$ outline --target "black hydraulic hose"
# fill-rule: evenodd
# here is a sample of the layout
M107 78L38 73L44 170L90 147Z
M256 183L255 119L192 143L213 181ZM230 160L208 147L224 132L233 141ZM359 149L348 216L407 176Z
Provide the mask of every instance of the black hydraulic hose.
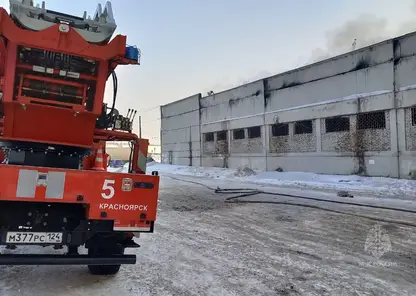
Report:
M303 196L288 194L279 193L263 191L253 190L253 195L258 194L262 194L279 196L290 197L300 199L312 200L314 201L325 202L348 205L366 207L386 210L390 210L408 213L412 213L416 214L416 210L410 210L398 208L389 207L373 205L364 204L351 202L347 202L334 200L329 200L317 198ZM214 191L217 193L224 193L229 194L233 193L235 194L242 193L239 195L227 198L226 200L229 200L247 196L248 192L246 190L232 189L221 189L219 188Z
M390 210L408 213L412 213L416 214L416 210L411 210L381 206L364 204L357 203L351 202L346 202L334 200L329 200L317 198L296 195L280 193L264 191L255 189L240 188L234 189L222 189L218 187L217 188L213 188L201 183L194 181L187 180L175 178L168 175L169 178L185 182L196 184L215 191L215 193L224 194L237 194L239 195L226 198L226 201L243 197L251 196L261 194L280 196L302 199L324 202L339 204L349 205L356 206L373 208L386 210Z
M111 119L112 115L113 115L116 103L117 94L118 88L118 81L117 76L114 70L110 72L111 73L113 81L113 98L112 107L110 113L108 114L108 118Z
M130 152L129 158L129 162L128 173L132 173L132 169L133 165L132 165L133 149L134 151L133 147L134 148L133 144L129 142Z
M382 222L391 223L407 226L414 227L416 228L416 224L404 221L381 218L364 215L357 214L331 209L324 208L316 205L312 205L297 203L288 202L270 201L244 201L246 200L240 201L242 200L228 201L226 200L227 203L234 203L239 204L237 203L246 204L275 204L288 205L300 207L304 207L322 210L325 211L335 213L352 216L369 219L370 220Z
M166 176L166 177L176 180L184 182L189 183L195 184L206 188L210 190L215 190L217 189L208 186L202 183L201 183L194 181L186 180L177 178L170 176Z

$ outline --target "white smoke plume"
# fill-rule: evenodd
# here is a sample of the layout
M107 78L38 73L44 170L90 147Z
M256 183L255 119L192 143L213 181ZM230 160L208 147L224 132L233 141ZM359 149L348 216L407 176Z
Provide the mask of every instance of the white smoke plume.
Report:
M326 33L326 41L324 46L313 49L309 58L305 59L300 57L294 68L297 68L312 63L316 62L357 49L368 46L375 43L411 32L416 31L416 0L413 0L410 8L415 16L415 20L410 20L394 26L389 26L388 20L384 18L369 14L362 14L353 19L346 22L341 26ZM255 75L243 78L225 79L218 83L211 88L215 91L227 89L273 75L273 74L267 71L261 71ZM397 29L390 29L394 27Z
M332 31L326 33L326 46L323 48L315 48L312 52L308 63L312 63L356 49L364 47L388 39L411 32L416 30L416 21L406 21L396 27L398 28L394 30L388 29L388 21L383 18L368 14L363 14L352 20L348 21L340 27ZM413 0L411 8L416 15L416 0ZM355 47L353 44L355 39Z

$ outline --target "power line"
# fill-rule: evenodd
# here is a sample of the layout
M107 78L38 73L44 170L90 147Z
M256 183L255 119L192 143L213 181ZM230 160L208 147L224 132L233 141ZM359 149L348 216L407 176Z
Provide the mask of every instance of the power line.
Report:
M161 120L161 118L157 118L157 119L144 122L142 122L142 124L149 123Z
M147 109L137 111L139 112L137 113L146 112L153 111L154 110L161 107L160 106L160 105L152 107L151 107Z

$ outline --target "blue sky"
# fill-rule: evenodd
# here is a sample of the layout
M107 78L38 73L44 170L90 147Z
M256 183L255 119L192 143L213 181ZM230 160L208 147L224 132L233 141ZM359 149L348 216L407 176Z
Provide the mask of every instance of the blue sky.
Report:
M367 14L381 23L386 22L383 34L394 34L399 26L407 20L411 23L416 14L412 10L413 0L346 0L342 1L326 0L212 0L208 1L188 0L112 0L114 14L118 27L117 32L128 36L128 43L139 46L142 51L142 65L136 66L120 67L117 72L119 83L118 107L122 112L131 107L140 110L146 110L200 92L204 94L209 90L220 91L247 81L270 75L303 65L309 61L313 52L318 48L326 51L329 33L361 15ZM98 2L105 4L105 1L88 0L46 0L47 8L81 16L84 10L93 15ZM143 117L143 136L149 138L154 142L158 141L160 122L159 108L140 113ZM379 34L379 25L373 25L373 30L367 34ZM107 101L111 96L111 81L108 85ZM1 5L8 7L8 1L0 0Z

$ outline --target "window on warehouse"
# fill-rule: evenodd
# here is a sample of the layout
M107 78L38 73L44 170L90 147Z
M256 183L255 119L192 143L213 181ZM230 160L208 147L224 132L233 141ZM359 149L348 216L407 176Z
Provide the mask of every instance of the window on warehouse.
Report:
M346 116L342 116L338 117L328 118L325 119L325 123L326 133L337 132L349 131L350 129L350 118Z
M221 131L217 132L217 141L226 141L227 139L227 131Z
M276 137L277 136L288 136L289 134L289 124L287 123L280 123L272 125L272 136Z
M210 132L211 133L206 133L205 136L205 142L213 142L214 140L214 133Z
M411 110L411 118L412 126L416 126L416 107L412 107Z
M261 127L259 126L254 126L256 127L252 127L248 128L248 138L252 139L255 138L260 138L261 136Z
M312 120L306 120L302 121L299 121L295 123L295 134L309 134L313 133L313 125Z
M377 111L379 112L374 112L362 113L357 115L357 129L361 130L366 129L385 129L386 127L386 119L385 112L383 111Z
M233 138L234 140L245 139L245 133L244 129L235 129L237 130L233 130Z

